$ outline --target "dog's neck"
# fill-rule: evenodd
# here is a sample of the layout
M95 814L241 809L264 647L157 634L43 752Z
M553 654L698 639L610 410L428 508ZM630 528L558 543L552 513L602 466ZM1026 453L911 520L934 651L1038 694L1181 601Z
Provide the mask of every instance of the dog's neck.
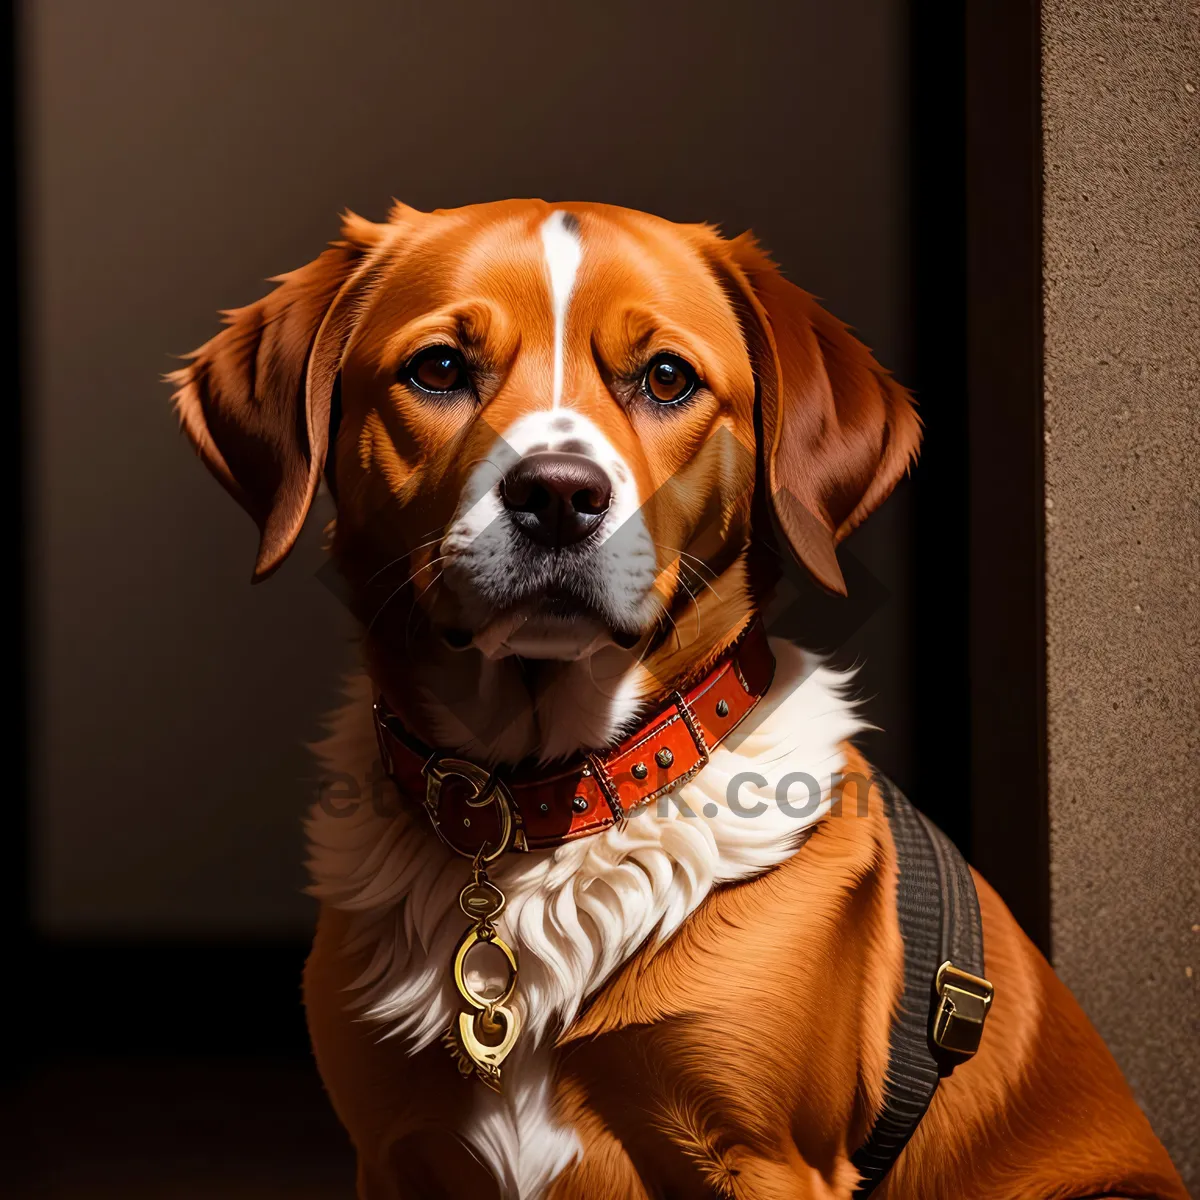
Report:
M428 745L489 765L511 765L530 760L546 763L613 746L680 684L706 669L732 644L754 615L742 564L735 564L709 589L677 606L679 611L667 613L658 634L630 651L611 644L575 661L531 660L514 657L489 658L476 649L454 650L430 632L398 639L367 636L367 667L376 688L412 732Z

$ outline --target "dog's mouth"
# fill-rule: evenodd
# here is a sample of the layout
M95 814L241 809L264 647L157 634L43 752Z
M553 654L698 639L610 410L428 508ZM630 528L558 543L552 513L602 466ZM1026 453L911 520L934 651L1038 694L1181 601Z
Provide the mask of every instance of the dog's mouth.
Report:
M535 659L573 660L586 657L611 644L629 650L644 636L641 630L624 627L602 611L591 599L568 587L559 585L548 588L538 595L526 597L494 613L476 631L450 627L441 631L442 640L453 649L463 650L474 647L490 658L514 656Z

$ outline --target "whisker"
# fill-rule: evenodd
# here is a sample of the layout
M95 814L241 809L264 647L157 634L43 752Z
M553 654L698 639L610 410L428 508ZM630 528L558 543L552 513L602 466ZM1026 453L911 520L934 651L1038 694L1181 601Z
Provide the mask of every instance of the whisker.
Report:
M685 551L658 543L654 543L659 549L678 556L681 561L681 565L694 573L699 581L703 582L707 586L712 586L700 574L701 569L708 572L715 580L719 575L706 563L701 559Z
M368 580L368 584L374 581L377 577L414 554L444 538L447 531L442 524L437 524L418 536L423 540L413 547L405 549L403 553L392 560L378 571Z
M682 558L688 559L697 564L709 573L713 578L717 578L717 572L701 559L683 550L655 542L654 545L658 548L668 553L680 556Z
M439 534L405 552L391 561L372 575L367 582L368 586L384 573L408 559L420 551L442 540L442 533Z
M645 646L642 652L634 666L639 667L644 663L650 652L651 645L653 644L653 637L648 638Z
M425 588L414 598L406 624L405 635L405 645L407 650L410 641L412 620L421 599L431 588L440 583L445 572L444 567Z
M695 595L687 585L687 584L681 573L680 578L680 583L689 597L690 606L694 606L697 626L697 638L699 638L702 631L701 614L699 604Z
M372 617L366 631L369 634L382 613L409 583L413 581L418 575L439 563L447 560L450 556L445 555L437 557L421 567L390 593L387 598ZM440 578L444 570L436 577Z
M698 558L683 551L657 543L653 543L666 552L679 555L681 562L680 581L683 585L683 568L690 570L697 580L710 590L719 601L723 602L723 598L713 585L703 578L692 564L682 560L689 559L707 569L714 579L718 576L708 565Z
M713 585L694 572L694 568L689 568L693 573L695 580L700 583L715 595L717 600L723 602L723 598ZM681 573L681 582L683 577Z
M667 607L663 604L662 609L662 614L670 624L674 633L678 649L683 650L682 641L679 632L677 623Z

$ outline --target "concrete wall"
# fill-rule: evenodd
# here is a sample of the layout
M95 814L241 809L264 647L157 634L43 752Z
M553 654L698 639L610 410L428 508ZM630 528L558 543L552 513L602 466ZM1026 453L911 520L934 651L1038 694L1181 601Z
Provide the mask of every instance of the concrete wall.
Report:
M1052 933L1055 964L1113 1049L1139 1099L1194 1191L1200 1188L1200 744L1200 402L1197 365L1200 333L1200 15L1191 0L1083 4L1046 0L1043 7L1046 459Z

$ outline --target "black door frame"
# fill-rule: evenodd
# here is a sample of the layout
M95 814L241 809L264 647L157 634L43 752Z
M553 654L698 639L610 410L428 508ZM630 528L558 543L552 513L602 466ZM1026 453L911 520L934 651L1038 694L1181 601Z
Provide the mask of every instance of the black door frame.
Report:
M916 562L917 800L936 814L1042 950L1049 952L1049 854L1046 714L1042 350L1040 6L1037 0L971 0L953 7L912 0L911 37L915 385L926 423L926 447L914 477Z

